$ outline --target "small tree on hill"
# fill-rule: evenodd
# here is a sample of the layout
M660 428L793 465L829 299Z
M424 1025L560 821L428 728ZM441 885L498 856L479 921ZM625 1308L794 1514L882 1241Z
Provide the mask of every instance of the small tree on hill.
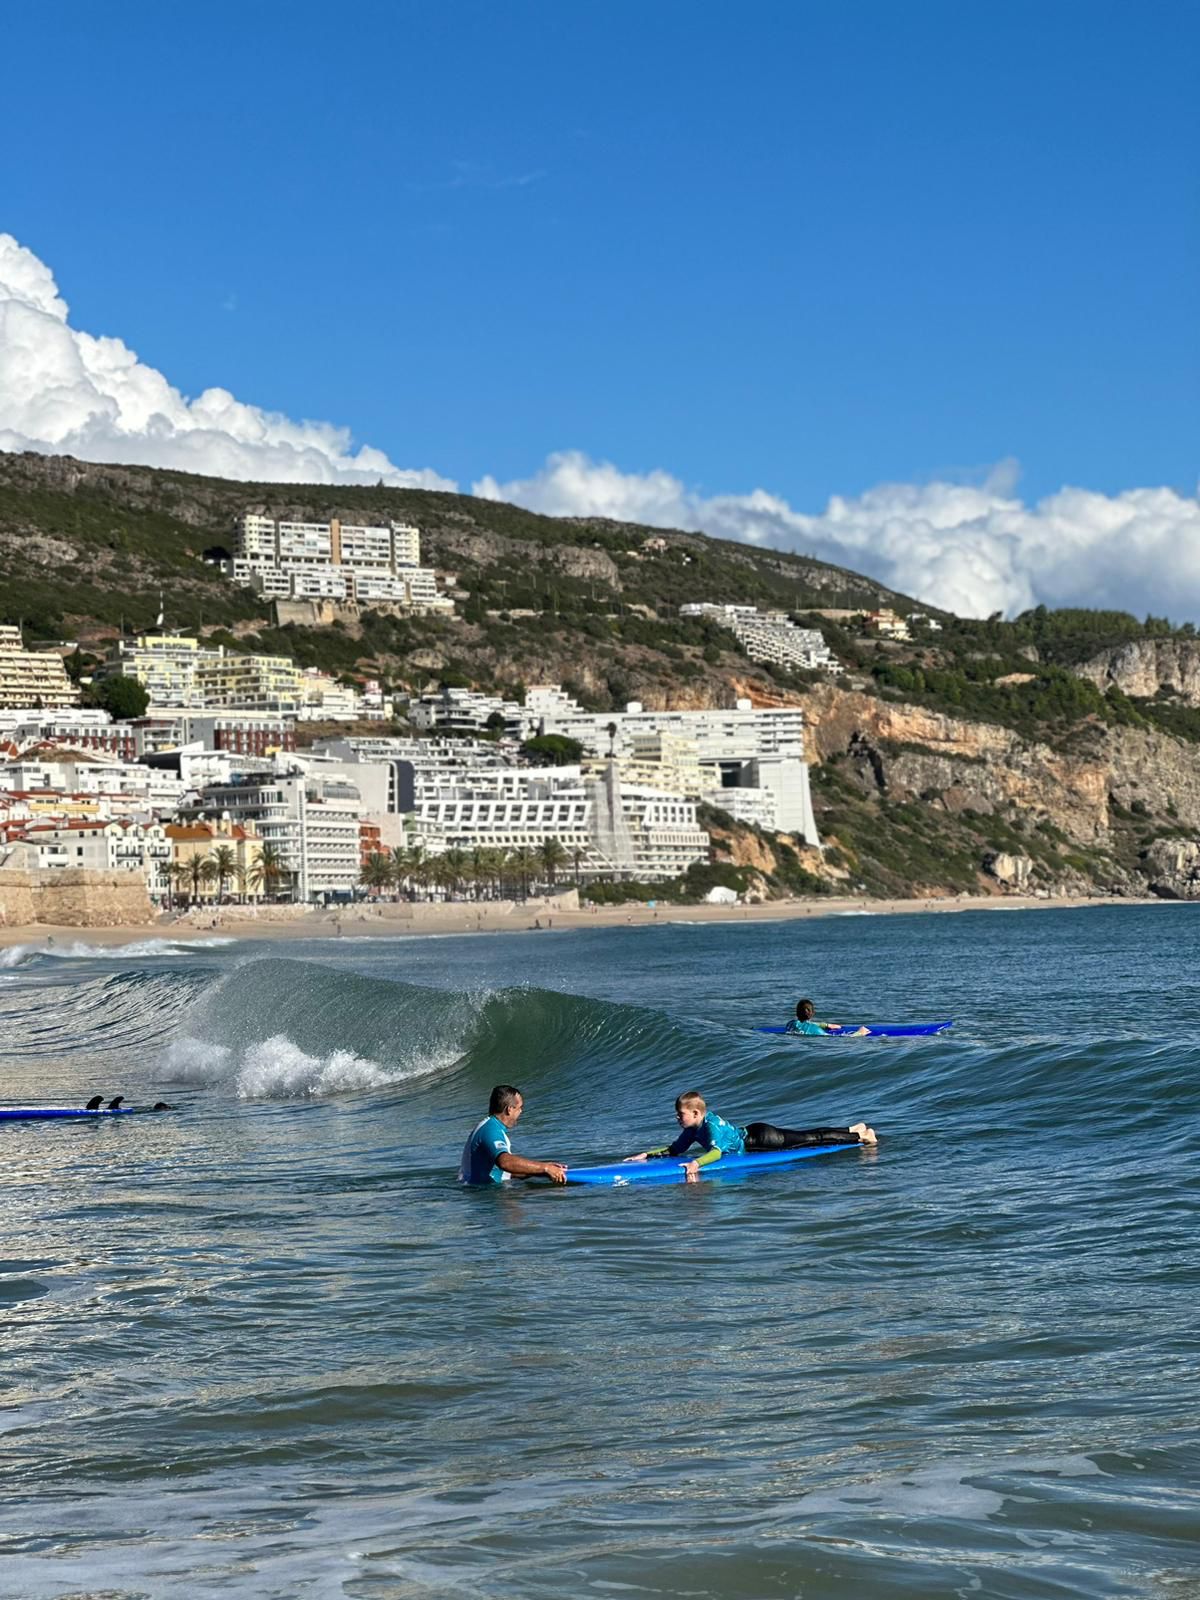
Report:
M108 711L115 721L123 721L143 716L149 704L150 696L144 685L135 678L114 675L90 686L86 698L87 704Z
M556 766L578 764L582 759L583 747L578 741L562 735L548 734L526 739L521 746L521 754L531 761Z

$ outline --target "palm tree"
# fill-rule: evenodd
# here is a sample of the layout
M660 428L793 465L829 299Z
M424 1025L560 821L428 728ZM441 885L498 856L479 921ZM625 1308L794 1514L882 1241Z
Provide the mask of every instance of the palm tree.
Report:
M520 846L511 853L510 864L521 880L522 899L528 898L530 879L537 866L537 855L529 846Z
M468 855L462 848L452 847L444 852L440 860L445 883L449 891L450 898L454 898L455 893L460 887L469 865Z
M378 891L390 887L397 881L395 862L390 854L375 852L369 855L360 873L359 882L372 891Z
M475 890L476 899L483 898L482 891L490 877L492 869L490 858L492 853L486 846L477 845L471 850L470 861L470 874Z
M582 858L584 853L582 847L577 844L573 847L571 854L573 862L575 885L578 890L580 885L580 867Z
M567 862L567 852L558 837L548 837L543 840L538 853L551 890L555 887L557 871Z
M237 861L236 852L231 845L221 844L214 848L209 858L218 886L218 897L223 900L225 892L225 884L234 877L237 870Z
M169 869L169 874L174 895L183 895L187 890L189 878L189 868L187 862L177 860L172 863Z
M199 898L201 886L212 882L217 874L212 858L202 855L197 851L192 854L184 865L183 881L189 892L189 904L195 904Z
M263 842L248 875L251 886L264 888L269 897L275 893L281 881L291 882L292 873L284 863L279 847L269 842Z
M423 886L428 882L430 866L423 843L417 842L407 849L398 848L393 851L393 858L401 878L409 882L414 899L416 889Z
M615 753L615 739L618 732L618 726L615 721L611 721L606 725L606 730L609 740L609 757L612 758Z

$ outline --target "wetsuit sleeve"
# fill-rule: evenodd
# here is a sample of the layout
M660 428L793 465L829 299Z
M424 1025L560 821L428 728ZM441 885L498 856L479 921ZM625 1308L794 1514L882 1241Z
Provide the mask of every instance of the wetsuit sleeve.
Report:
M689 1149L694 1143L698 1142L695 1130L685 1129L665 1149L664 1154L672 1156L679 1156Z
M711 1163L721 1159L723 1152L719 1147L714 1146L699 1156L695 1158L697 1165L703 1165Z

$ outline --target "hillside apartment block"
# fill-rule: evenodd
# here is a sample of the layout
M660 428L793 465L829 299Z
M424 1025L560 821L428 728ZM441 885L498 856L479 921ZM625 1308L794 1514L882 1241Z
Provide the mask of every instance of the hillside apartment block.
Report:
M391 710L374 684L375 696L364 695L315 668L299 669L290 657L251 654L204 646L198 638L164 632L119 640L96 677L125 676L135 678L148 691L150 713L185 711L256 713L304 721L352 721L361 718L384 718Z
M754 605L703 603L685 603L680 608L680 617L705 617L734 633L751 660L788 669L812 670L820 669L839 676L843 671L841 664L834 658L819 630L799 628L783 611L760 613Z
M67 675L61 656L53 652L30 651L24 648L20 627L0 624L0 708L26 709L72 707L78 703L78 690Z
M220 565L234 582L272 600L321 599L365 605L385 603L413 610L452 611L454 603L438 592L434 570L420 565L420 532L415 526L391 522L381 525L352 525L335 518L323 523L283 520L256 513L245 513L236 527L234 557Z

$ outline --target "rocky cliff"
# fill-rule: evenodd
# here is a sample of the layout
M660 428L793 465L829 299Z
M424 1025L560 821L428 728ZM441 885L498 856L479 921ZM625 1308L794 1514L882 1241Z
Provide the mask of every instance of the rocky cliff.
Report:
M1103 691L1112 685L1133 698L1153 698L1165 690L1193 706L1200 706L1200 640L1172 638L1133 640L1104 651L1074 669L1079 675L1088 679Z

